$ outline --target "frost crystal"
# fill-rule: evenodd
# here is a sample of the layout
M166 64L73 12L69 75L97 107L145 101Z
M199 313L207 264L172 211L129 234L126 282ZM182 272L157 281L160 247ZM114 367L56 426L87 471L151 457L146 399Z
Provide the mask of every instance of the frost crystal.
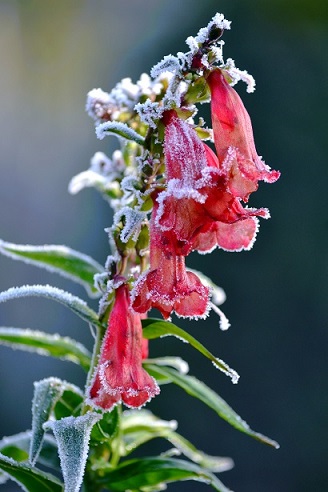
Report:
M44 426L44 430L52 430L56 439L58 446L58 453L60 458L61 466L65 484L65 492L78 492L82 483L89 447L89 441L92 428L96 422L101 419L101 414L91 412L79 417L67 417L57 421L47 422Z
M136 104L135 109L139 116L142 122L148 125L152 128L156 129L157 127L156 123L162 116L164 108L157 103L158 102L153 102L148 99L145 103L140 103Z
M224 64L222 68L223 68L227 71L233 81L229 84L232 86L236 85L240 80L241 80L246 83L247 87L246 92L251 93L255 91L255 80L253 76L249 74L246 70L241 70L236 67L235 64L234 60L230 58L228 58L225 65Z
M145 212L141 212L136 210L129 207L125 207L116 213L114 217L114 225L118 223L122 220L122 217L125 217L124 226L120 234L120 239L121 237L122 242L126 243L132 238L135 242L139 234L142 222L146 219L147 215Z

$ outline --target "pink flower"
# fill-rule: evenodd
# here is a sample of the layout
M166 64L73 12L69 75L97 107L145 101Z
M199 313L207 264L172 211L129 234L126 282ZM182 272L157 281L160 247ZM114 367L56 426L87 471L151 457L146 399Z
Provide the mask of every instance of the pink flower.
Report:
M230 178L220 166L218 159L212 150L200 140L196 133L190 125L179 118L174 111L169 111L164 115L165 133L165 154L167 185L167 189L159 194L157 199L159 206L156 222L159 229L164 233L171 231L175 239L175 253L186 256L193 250L204 252L210 251L216 246L233 251L248 249L252 246L258 226L256 216L268 217L268 211L264 209L244 209L239 198L233 195L227 186Z
M109 318L108 329L105 335L103 342L98 366L89 391L89 403L94 406L108 411L118 402L123 401L128 407L140 407L146 403L160 391L156 381L142 368L142 355L146 347L143 343L142 334L141 316L131 309L129 290L127 284L122 284L117 289L113 308Z
M270 183L275 182L280 176L279 171L271 170L258 155L255 146L251 121L241 99L237 93L227 82L223 71L216 69L211 72L207 79L211 92L211 111L215 145L220 167L228 178L228 189L235 196L246 202L250 193L256 191L259 179Z
M143 275L138 280L132 293L132 306L134 310L141 313L146 312L153 307L158 309L166 320L174 310L178 316L196 318L206 316L208 311L209 289L203 285L199 279L194 273L186 271L185 266L185 260L183 256L176 253L176 238L171 232L163 233L156 224L156 217L158 206L155 200L150 227L150 269Z

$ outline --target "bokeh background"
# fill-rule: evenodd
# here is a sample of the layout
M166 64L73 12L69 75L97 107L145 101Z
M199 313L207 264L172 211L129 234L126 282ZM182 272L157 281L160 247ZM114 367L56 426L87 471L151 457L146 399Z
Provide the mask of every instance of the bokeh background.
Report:
M224 309L233 326L226 334L219 331L217 318L213 315L205 322L183 324L216 354L233 366L242 375L237 387L187 346L176 340L166 339L152 343L152 354L180 354L190 362L191 372L208 382L255 429L279 440L282 449L275 451L234 430L208 409L173 387L165 387L150 407L161 417L179 420L179 430L206 452L234 457L236 467L221 478L235 492L326 492L328 488L327 460L328 456L327 311L327 189L328 181L327 150L328 10L326 0L207 0L196 2L189 0L75 0L0 0L0 237L11 242L33 244L65 244L91 255L103 264L108 253L107 237L103 229L111 224L110 210L94 190L86 190L74 197L67 194L67 184L72 176L88 167L90 158L96 150L111 152L117 143L113 140L96 141L92 120L84 112L85 94L96 86L108 91L123 77L129 76L135 81L165 55L186 50L184 39L206 24L218 10L233 22L231 31L225 33L225 56L234 58L238 67L246 69L256 77L257 91L250 96L241 83L237 87L252 117L258 151L272 167L283 172L280 181L273 185L262 184L259 191L252 196L250 206L269 206L272 216L271 221L262 221L260 233L252 251L236 254L215 251L211 256L192 256L188 265L202 270L223 286L228 296ZM74 365L0 347L0 435L9 435L29 428L33 381L54 375L83 386L83 371ZM61 306L42 299L10 301L0 306L0 325L32 328L74 337L90 347L91 337L87 327ZM44 271L0 257L0 289L31 283L50 283L84 297L83 289ZM168 486L171 491L206 491L206 485L185 482ZM6 492L18 490L18 486L8 483L1 487ZM147 452L162 450L162 443L156 442Z

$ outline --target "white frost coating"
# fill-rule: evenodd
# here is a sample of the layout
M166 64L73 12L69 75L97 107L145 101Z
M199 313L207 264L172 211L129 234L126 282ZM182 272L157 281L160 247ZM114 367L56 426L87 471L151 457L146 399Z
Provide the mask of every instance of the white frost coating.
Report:
M150 72L151 77L155 79L163 74L167 72L175 73L175 74L180 72L181 68L180 62L178 57L171 55L166 55L162 60L152 67L151 71Z
M202 44L208 41L211 30L215 28L226 30L230 30L231 21L226 20L223 14L217 13L212 19L206 27L200 29L195 37L190 36L186 39L186 43L190 49L191 53L195 54L199 49Z
M89 283L83 280L77 275L75 275L66 270L52 265L43 260L39 260L35 258L31 258L27 256L29 253L33 254L37 253L46 254L51 258L51 255L63 257L67 257L68 259L82 261L90 269L91 269L95 272L103 272L103 267L91 257L63 245L47 245L39 246L14 244L0 240L0 253L11 258L11 259L23 261L25 263L40 267L52 273L57 273L64 277L74 281L84 286L90 296L95 298L95 293L91 291Z
M146 212L141 212L129 207L125 207L118 211L114 216L113 225L118 224L122 219L122 217L125 217L125 223L123 228L120 234L120 238L122 242L127 243L132 237L132 240L136 241L138 237L142 223L147 217Z
M211 301L210 306L214 312L219 315L219 319L220 319L219 325L221 330L224 331L228 330L231 325L228 319L220 308L219 308L212 302Z
M237 384L239 380L240 377L238 373L233 369L228 366L222 359L216 358L217 363L213 362L214 367L218 369L225 374L231 378L233 384Z
M14 349L18 349L47 356L51 355L51 350L48 350L46 346L40 347L33 346L23 343L23 339L32 340L45 344L46 342L50 346L58 342L72 346L80 352L87 356L91 355L87 349L80 343L68 337L64 337L57 334L51 334L26 328L23 329L11 327L0 327L0 344L3 345L8 346ZM59 359L65 360L69 360L76 363L76 359L73 358L71 354L65 355L63 354ZM21 341L14 342L10 340L4 340L4 336L11 337L17 337L21 338Z
M87 95L87 97L85 109L89 116L91 116L95 121L101 120L108 111L112 103L112 100L109 93L103 91L102 89L98 88L99 89L94 89L90 91Z
M160 419L153 414L149 410L143 409L139 410L125 410L122 415L121 426L123 432L128 434L130 429L133 432L135 428L140 426L143 427L147 426L150 431L154 430L155 432L162 429L163 430L175 431L178 426L177 420L172 420L168 421Z
M157 128L156 121L161 118L164 110L163 106L160 106L158 102L153 102L149 99L145 102L136 104L134 109L139 114L140 120L151 127L155 129Z
M80 389L73 385L54 377L51 377L34 383L34 395L32 403L32 434L30 443L29 458L31 464L34 465L40 452L42 446L44 434L43 425L49 418L55 404L62 395L65 390L70 390L83 396L83 395Z
M97 138L101 140L105 138L105 136L113 134L114 135L121 139L129 140L134 141L142 145L144 140L143 137L136 132L124 123L118 122L106 122L99 124L96 128L96 132Z
M59 302L70 308L72 311L86 321L99 326L99 322L97 314L90 308L88 306L85 301L63 290L47 285L26 285L21 287L14 287L0 293L0 303L5 302L9 300L32 296L43 297Z
M89 443L91 431L94 424L103 417L100 413L90 412L82 416L76 417L67 417L57 421L47 422L44 426L44 430L52 430L56 439L58 446L58 452L61 464L62 471L65 484L65 492L78 492L82 483L89 449Z
M172 367L182 374L187 374L189 371L189 366L187 362L183 359L179 357L169 356L167 357L162 357L151 359L146 359L142 362L146 363L155 364L159 366L168 366ZM184 342L188 343L186 340L180 337L180 340Z
M246 70L241 70L236 67L235 64L234 60L230 58L228 58L225 65L221 68L224 68L229 74L232 79L232 81L229 85L233 86L239 82L241 80L246 83L247 87L246 92L251 93L255 91L255 80L253 76L249 74Z

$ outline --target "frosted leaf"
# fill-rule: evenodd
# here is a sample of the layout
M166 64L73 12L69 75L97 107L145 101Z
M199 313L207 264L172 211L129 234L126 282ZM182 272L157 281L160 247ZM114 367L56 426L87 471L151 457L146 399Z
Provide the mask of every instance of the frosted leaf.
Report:
M151 72L150 70L151 77L155 79L166 72L170 72L174 74L180 72L181 68L179 58L175 56L171 55L166 55L162 60L152 67Z
M58 446L58 450L65 486L65 492L79 492L83 479L88 453L90 436L92 428L102 417L102 415L94 412L89 412L84 415L77 417L66 417L57 421L51 421L44 424L44 430L52 430L56 439Z
M123 123L119 122L105 122L100 124L96 128L96 132L97 138L101 140L105 138L105 136L112 134L119 138L127 140L134 141L140 145L144 145L144 138L127 125Z
M146 102L136 104L135 109L139 116L141 121L148 125L152 128L156 129L157 126L156 123L162 116L164 109L159 103L153 102L148 99Z
M96 313L90 308L88 306L85 301L61 289L47 285L26 285L21 287L14 287L0 293L0 303L5 302L9 300L32 296L43 297L56 301L68 307L76 314L84 320L98 326L98 325L102 326Z
M179 357L169 356L165 357L161 357L149 359L145 359L144 362L146 363L155 364L161 366L168 366L172 367L182 374L187 374L189 371L189 366L187 362L183 359ZM180 337L176 337L178 338L182 341L186 343L187 343L187 341Z
M163 429L161 430L166 430L173 431L177 429L178 425L177 421L175 420L166 421L159 418L154 415L151 411L144 409L138 410L125 410L122 415L121 429L122 429L124 435L125 434L130 431L135 432L139 426L142 428L147 427L151 430L157 431Z
M233 59L228 58L226 62L222 67L223 69L227 71L232 80L230 84L231 86L235 85L241 80L246 83L247 87L246 92L251 93L255 91L255 80L253 76L249 74L246 70L241 70L236 67Z
M0 253L5 255L15 260L19 260L24 262L47 270L53 273L59 274L84 286L90 296L98 296L92 286L93 278L93 274L103 271L103 267L89 256L62 245L44 245L40 246L30 245L23 245L11 243L0 240Z
M123 228L120 234L120 238L122 242L127 243L131 237L133 241L136 241L140 232L140 229L143 221L147 218L147 214L145 212L141 212L129 207L125 207L116 213L114 217L114 224L116 224L122 220L122 217L125 217L125 223Z
M34 383L34 395L32 403L32 434L30 443L29 458L31 464L34 465L41 449L44 435L43 425L49 418L53 409L55 404L62 395L65 390L69 389L82 395L81 390L75 386L68 383L57 378L51 377Z

